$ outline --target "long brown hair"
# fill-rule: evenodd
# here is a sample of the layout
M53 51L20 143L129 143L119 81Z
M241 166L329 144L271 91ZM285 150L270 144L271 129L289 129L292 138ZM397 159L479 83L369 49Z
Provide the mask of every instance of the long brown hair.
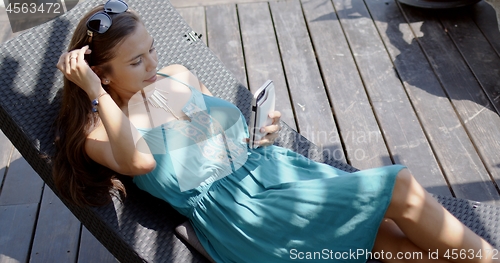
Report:
M98 126L100 121L98 114L92 112L91 102L86 92L65 77L61 108L57 120L56 153L53 159L53 176L56 187L64 198L74 204L81 206L87 205L96 206L103 205L111 201L111 193L117 193L125 194L124 186L117 177L115 172L95 162L85 152L85 142L88 134ZM112 70L105 64L115 56L114 50L126 37L134 32L138 23L142 23L138 15L131 10L118 14L110 14L112 21L112 26L104 34L94 33L92 37L88 36L86 23L90 16L103 10L103 6L98 6L86 14L78 24L73 35L68 51L79 49L90 43L91 55L86 55L86 60L90 66L98 67L101 72L105 73Z

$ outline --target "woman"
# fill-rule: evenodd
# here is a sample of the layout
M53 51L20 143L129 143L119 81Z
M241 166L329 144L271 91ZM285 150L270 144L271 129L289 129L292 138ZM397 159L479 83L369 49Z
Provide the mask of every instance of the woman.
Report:
M175 65L156 71L157 59L153 39L138 16L123 1L109 0L106 5L95 8L82 18L74 33L68 52L61 55L57 66L65 75L63 103L58 121L58 152L54 159L54 176L57 187L72 202L79 205L99 205L109 201L110 189L125 190L114 174L131 176L138 187L168 202L191 221L202 244L216 262L285 262L301 260L320 261L327 259L364 262L371 253L386 262L409 261L459 262L451 256L452 249L468 253L467 260L477 262L500 262L491 255L493 248L463 225L442 207L417 183L408 170L401 166L382 167L349 174L324 164L315 163L296 153L271 145L279 129L280 112L270 113L273 124L262 129L269 134L259 142L262 147L250 149L245 138L249 135L244 120L235 106L216 98L183 66Z

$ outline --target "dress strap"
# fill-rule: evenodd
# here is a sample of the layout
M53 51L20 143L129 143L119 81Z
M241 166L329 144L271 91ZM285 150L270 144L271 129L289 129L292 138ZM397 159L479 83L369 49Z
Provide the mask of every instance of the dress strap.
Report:
M194 87L183 82L167 74L159 72L156 73L156 74L161 76L169 78L182 84L186 86L192 90L196 90L196 88L194 88Z
M167 74L159 72L157 72L157 74L164 77L169 78L182 84L188 87L191 91L191 95L190 102L192 103L186 103L186 104L183 108L184 113L189 117L193 114L201 110L202 111L207 109L204 98L203 93L196 88L182 81ZM197 106L194 107L193 104Z

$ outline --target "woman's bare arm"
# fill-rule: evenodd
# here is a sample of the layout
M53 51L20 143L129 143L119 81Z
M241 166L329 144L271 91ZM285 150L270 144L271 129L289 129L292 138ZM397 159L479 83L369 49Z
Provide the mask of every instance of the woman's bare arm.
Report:
M102 124L88 135L85 146L86 151L90 158L103 165L121 174L132 176L144 174L151 171L155 168L156 163L147 145L142 137L127 117L109 96L102 96L99 100L99 104L98 109Z
M88 65L84 59L84 55L92 52L86 47L63 54L60 58L57 67L64 73L66 77L84 90L88 95L91 100L99 97L98 113L102 123L88 135L85 146L86 152L91 159L121 174L128 175L138 175L146 173L154 169L156 165L155 161L147 146L137 130L131 123L127 117L109 95L103 89L99 78Z

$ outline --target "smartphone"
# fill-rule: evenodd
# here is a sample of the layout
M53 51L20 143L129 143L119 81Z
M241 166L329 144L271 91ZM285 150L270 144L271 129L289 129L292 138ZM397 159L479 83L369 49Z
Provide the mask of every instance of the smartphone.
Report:
M249 144L251 148L256 148L254 142L259 140L267 134L261 133L260 130L261 128L272 124L272 120L268 115L275 110L275 90L274 85L272 80L268 80L256 91L254 95L252 100L250 122L249 128L250 136Z

